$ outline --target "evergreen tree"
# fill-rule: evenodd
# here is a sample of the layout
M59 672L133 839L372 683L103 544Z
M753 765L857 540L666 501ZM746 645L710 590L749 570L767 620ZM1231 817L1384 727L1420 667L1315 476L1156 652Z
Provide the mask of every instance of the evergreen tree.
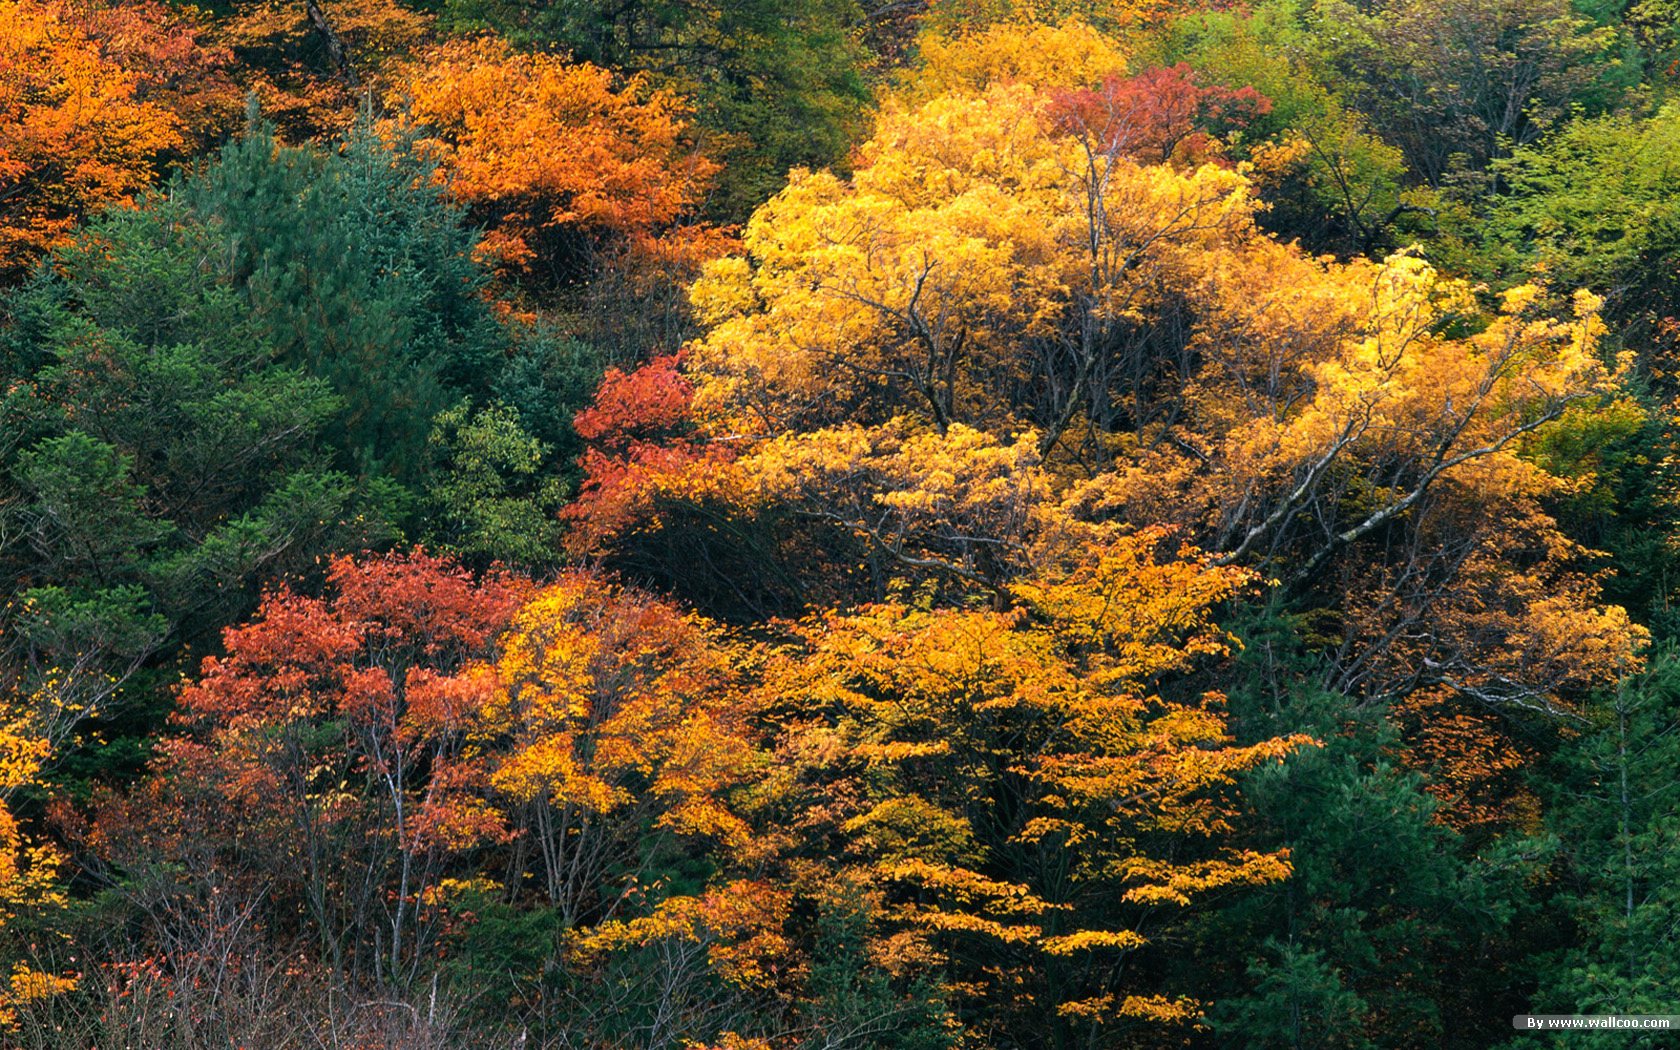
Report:
M1241 737L1307 731L1323 745L1246 775L1243 792L1260 828L1256 847L1289 850L1291 878L1238 899L1201 931L1188 958L1221 960L1207 976L1206 996L1215 1002L1208 1019L1220 1046L1258 1048L1482 1047L1502 1037L1521 1002L1501 1003L1513 985L1519 955L1511 947L1546 850L1543 842L1520 836L1472 852L1462 836L1437 819L1439 805L1422 775L1398 763L1401 741L1381 709L1358 709L1351 699L1311 688L1310 664L1298 655L1294 621L1280 618L1251 627L1232 696L1233 721Z
M1572 944L1539 960L1539 987L1527 1012L1602 1014L1671 1013L1680 999L1680 658L1671 647L1657 655L1646 672L1623 683L1591 712L1593 725L1559 756L1557 775L1552 779L1549 827L1560 844L1564 882L1552 920L1577 931ZM1569 1044L1593 1048L1666 1045L1652 1036L1616 1032L1572 1035ZM1520 1040L1525 1047L1547 1044Z

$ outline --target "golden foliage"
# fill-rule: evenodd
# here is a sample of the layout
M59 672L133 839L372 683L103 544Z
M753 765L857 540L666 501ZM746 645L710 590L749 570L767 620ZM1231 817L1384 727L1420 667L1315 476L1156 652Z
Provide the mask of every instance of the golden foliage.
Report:
M713 641L703 624L683 616L669 605L625 591L586 574L571 574L539 592L517 613L503 641L496 669L502 690L483 712L472 754L488 765L490 783L503 795L534 810L546 857L549 890L558 901L578 889L577 868L604 861L591 853L616 837L615 829L633 827L713 842L734 851L750 849L750 830L728 805L727 794L746 780L755 760L729 703L733 674L727 652Z
M1615 396L1629 363L1605 359L1598 299L1581 292L1567 317L1546 314L1539 288L1519 285L1493 302L1407 251L1382 260L1314 258L1259 231L1254 193L1245 169L1140 163L1103 134L1057 116L1058 75L976 59L978 72L943 93L885 106L852 178L801 172L746 225L742 255L710 263L691 295L706 332L684 359L700 434L728 448L743 507L764 498L844 528L895 558L907 575L932 570L994 591L1032 566L1035 538L1078 522L1171 523L1225 564L1263 564L1270 575L1317 583L1332 564L1353 567L1328 601L1343 617L1349 691L1381 696L1411 686L1402 666L1491 702L1547 706L1635 667L1643 635L1621 610L1603 606L1581 549L1566 542L1539 502L1573 485L1530 454L1537 436L1568 411ZM1046 27L1008 25L974 35L972 55L1005 54ZM1345 557L1394 535L1383 557ZM1445 570L1462 584L1424 586ZM965 70L961 56L945 56L938 67Z
M1274 882L1288 875L1287 856L1220 848L1233 829L1232 792L1239 774L1311 742L1296 736L1239 747L1228 737L1218 695L1171 701L1158 692L1164 681L1231 643L1210 621L1213 607L1249 584L1247 572L1215 567L1157 533L1085 537L1102 545L1017 585L1028 607L1007 612L882 604L810 618L797 627L796 644L768 663L758 702L782 733L776 768L781 796L768 803L806 836L840 836L843 863L877 883L891 904L894 955L933 960L976 940L1057 956L1093 955L1092 972L1102 972L1148 941L1139 929L1114 925L1117 904L1182 906L1221 886ZM1045 871L1066 871L1066 879L1044 879Z
M50 752L48 741L32 731L29 714L0 709L8 721L0 724L0 931L23 910L61 907L66 902L57 880L65 857L50 844L30 842L5 803L20 788L34 782ZM0 1030L15 1022L15 1008L74 987L74 979L34 971L19 961L14 966L8 985L0 990Z
M930 26L917 41L919 65L907 78L906 100L923 100L947 93L982 93L992 85L1022 82L1041 88L1075 88L1101 83L1106 77L1126 72L1126 57L1114 42L1080 19L1071 17L1054 24L1017 20L946 30Z
M1183 270L1195 256L1252 230L1252 204L1240 174L1210 166L1188 172L1141 166L1122 156L1101 159L1096 172L1081 141L1049 131L1045 99L1029 85L995 86L978 96L944 95L915 109L887 110L850 183L828 174L795 173L787 189L757 212L742 235L751 265L728 259L710 265L692 293L697 312L709 331L692 351L697 411L722 431L761 433L843 420L877 422L909 409L938 427L959 421L996 428L1025 427L1020 396L1073 324L1121 325L1139 319L1163 274Z

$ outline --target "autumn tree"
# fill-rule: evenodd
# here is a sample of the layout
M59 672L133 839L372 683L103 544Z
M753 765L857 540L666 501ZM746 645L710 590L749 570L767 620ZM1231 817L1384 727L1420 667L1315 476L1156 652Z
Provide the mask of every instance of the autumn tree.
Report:
M1085 538L1091 545L1013 585L1020 606L1008 612L886 604L810 618L768 666L760 716L777 728L779 795L769 803L797 854L863 878L889 904L876 958L890 973L939 973L973 1032L1032 1032L1046 1045L1121 1045L1126 1018L1155 1023L1193 1020L1196 1003L1131 976L1131 961L1178 910L1221 888L1271 883L1288 875L1287 853L1224 849L1235 815L1230 790L1239 774L1304 744L1304 738L1279 738L1240 748L1229 739L1217 694L1171 698L1170 683L1201 661L1225 652L1226 638L1210 621L1211 609L1249 581L1245 571L1214 567L1161 532Z
M521 47L535 51L564 53L590 64L648 80L651 86L687 100L709 156L723 164L715 190L703 203L707 218L736 223L776 189L790 167L844 165L849 148L866 129L871 57L858 40L867 28L865 6L853 0L739 0L724 5L684 0L620 3L592 0L562 6L529 0L446 0L445 20L468 29L493 28Z
M443 873L443 861L453 853L505 836L505 823L487 798L488 784L464 755L473 719L495 696L494 645L528 589L503 575L477 580L450 564L417 552L411 555L332 562L325 598L278 592L266 599L255 622L226 635L227 656L207 658L201 676L181 692L183 722L204 735L169 747L172 764L192 763L223 769L223 783L253 805L239 834L269 836L286 858L324 956L335 968L398 984L412 978L435 930L423 903Z
M1217 158L1210 150L1218 130L1240 129L1271 110L1271 102L1252 87L1231 88L1216 84L1201 84L1188 63L1149 69L1130 77L1109 76L1098 89L1072 92L1060 99L1062 121L1093 139L1096 148L1106 153L1123 153L1150 163L1198 163Z
M499 694L483 713L472 745L515 835L505 866L490 873L506 886L504 894L551 917L560 936L548 943L546 961L522 975L542 992L536 1024L557 1038L603 1042L650 1030L660 1039L710 1040L726 1029L765 1030L776 1025L783 982L770 971L791 967L798 955L784 933L789 893L756 876L763 853L759 827L745 820L739 798L761 778L761 758L742 711L739 651L707 625L665 601L574 571L538 591L518 612L499 649Z
M108 205L127 203L157 176L164 165L226 127L233 99L223 72L227 55L206 43L194 19L158 2L73 4L38 0L13 0L0 6L0 258L0 274L14 279L45 251L66 241L76 222Z
M181 691L180 735L160 743L151 776L127 792L103 791L89 823L74 834L119 895L147 915L147 932L176 967L198 967L201 955L231 950L223 919L229 907L278 946L318 961L331 975L399 992L423 977L447 978L463 998L489 987L465 957L446 967L482 919L518 914L546 933L520 968L492 978L537 990L526 1021L542 1032L597 1033L626 1022L632 1007L581 1013L564 1004L601 993L593 964L625 945L613 926L692 905L671 882L742 870L757 847L733 796L756 777L757 755L742 722L731 651L709 628L666 603L576 571L542 587L499 571L478 575L418 550L407 554L332 558L320 597L278 589ZM749 911L731 929L770 937L779 919ZM708 891L726 902L735 891L722 884Z
M1636 408L1619 399L1629 363L1606 350L1598 299L1521 286L1495 299L1408 254L1340 262L1314 257L1261 231L1248 170L1135 151L1124 137L1068 116L1069 88L1041 91L1018 78L888 103L852 177L800 172L743 230L744 255L713 262L691 293L706 332L680 359L610 380L584 418L586 496L571 512L576 548L677 581L770 554L816 603L764 690L782 796L766 803L795 857L867 887L872 960L901 997L917 975L935 975L958 1018L997 1039L1123 1041L1121 1018L1205 1018L1258 1040L1287 1039L1292 1017L1340 1023L1377 1007L1413 1018L1419 1032L1464 999L1452 967L1473 928L1495 945L1522 943L1504 920L1437 922L1456 894L1502 911L1521 896L1503 862L1471 863L1465 855L1537 820L1534 731L1571 717L1591 691L1636 667L1643 631L1603 598L1591 555L1559 528L1556 497L1587 488L1592 462L1558 453ZM1295 687L1340 706L1315 721L1248 721L1232 742L1218 703L1174 682L1192 660L1135 684L1128 661L1174 651L1148 642L1152 600L1230 602L1237 567L1257 566L1311 640ZM1153 964L1149 942L1223 928L1132 913L1150 894L1149 871L1194 902L1199 888L1260 884L1254 900L1289 901L1297 935L1235 974ZM1293 785L1314 791L1369 791L1400 809L1382 817L1402 851L1382 853L1291 807ZM1289 774L1265 772L1299 730L1332 737L1336 757ZM1135 809L1106 794L1141 764L1185 776ZM1176 560L1130 531L1165 522L1209 553ZM1403 982L1357 970L1355 960L1435 959ZM1278 936L1258 903L1221 916L1254 939ZM1210 814L1252 789L1261 826ZM1336 925L1340 908L1365 908L1377 930L1352 938ZM1301 848L1311 865L1299 887L1284 880L1280 856ZM741 542L773 514L785 522L772 545ZM1407 848L1430 867L1396 882ZM1180 745L1212 765L1175 765ZM1219 635L1187 629L1212 655ZM1208 824L1174 824L1182 804ZM1375 821L1351 802L1332 812Z
M885 111L853 179L801 173L744 230L746 256L714 262L692 293L708 334L689 350L696 419L733 454L733 470L762 480L745 494L832 474L850 485L805 507L864 539L909 536L896 519L918 503L913 461L903 461L905 494L889 496L860 469L920 443L929 450L974 440L1000 451L1030 438L1047 488L1099 518L1180 523L1226 563L1260 561L1293 585L1323 586L1343 625L1335 686L1374 697L1397 696L1420 684L1447 685L1491 703L1538 704L1622 672L1640 635L1620 610L1597 604L1597 584L1542 503L1572 483L1523 456L1537 434L1573 410L1591 411L1614 392L1627 363L1604 360L1597 298L1578 295L1570 317L1552 317L1538 287L1511 289L1494 309L1414 256L1329 263L1262 235L1255 226L1252 185L1241 172L1208 164L1188 170L1133 160L1111 135L1056 124L1046 95L1018 82ZM957 531L995 553L1008 530ZM790 470L784 460L796 448L805 465ZM1392 557L1365 558L1376 542Z
M603 238L618 238L644 253L658 250L660 238L692 214L718 167L695 150L686 103L668 92L654 89L643 79L620 80L611 70L541 54L517 54L504 43L488 40L455 42L422 56L410 66L393 94L414 130L416 150L435 158L449 191L492 231L481 250L517 272L535 270L549 283L564 284L589 274L591 252L606 248Z
M54 846L32 839L19 824L11 804L14 795L37 780L46 759L50 756L51 744L36 722L35 704L17 703L14 695L0 710L0 798L0 944L19 959L0 985L0 1032L10 1030L17 1021L16 1010L44 997L74 988L74 979L40 972L23 962L22 946L15 938L14 920L23 912L62 907L65 901L58 881L65 858Z
M603 895L611 871L633 883L653 879L678 842L701 840L727 851L745 849L752 832L724 803L725 796L745 775L751 755L728 699L733 678L727 652L699 625L666 604L575 573L538 592L515 616L496 665L503 689L483 714L477 748L490 764L490 783L515 806L523 862L539 870L544 893L567 927L615 915L626 901Z

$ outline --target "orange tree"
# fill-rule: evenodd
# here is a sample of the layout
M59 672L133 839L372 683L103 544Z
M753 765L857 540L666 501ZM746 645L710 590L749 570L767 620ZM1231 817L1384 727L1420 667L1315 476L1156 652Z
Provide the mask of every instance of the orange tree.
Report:
M0 274L14 276L50 248L64 242L76 221L106 205L125 203L156 177L164 161L187 152L195 141L225 127L234 98L222 69L226 54L204 44L196 24L159 2L70 4L43 0L8 0L0 5Z
M691 333L690 315L681 291L703 261L721 253L730 240L722 230L697 220L720 166L702 152L689 101L641 76L624 76L611 69L550 54L518 52L494 37L453 40L394 65L385 98L396 115L384 125L388 134L410 139L416 151L436 163L438 179L485 232L478 253L522 300L553 310L560 324L611 361L632 361L668 351Z
M751 778L713 758L682 784L737 784L732 806L756 832L739 838L737 818L708 802L693 827L721 846L719 877L700 891L631 903L575 939L578 955L631 985L665 987L670 1001L649 1023L672 1026L672 1014L706 1010L697 987L705 978L756 1003L738 1034L774 1034L785 1012L800 1030L836 1042L873 1038L873 1045L943 1045L967 1035L1000 1040L1031 1031L1042 1045L1126 1039L1135 1027L1193 1022L1201 1005L1179 988L1162 987L1137 957L1204 897L1286 878L1288 852L1235 849L1228 842L1239 820L1239 776L1312 742L1296 736L1237 745L1226 731L1221 695L1190 685L1189 675L1230 648L1213 612L1253 579L1246 570L1214 566L1163 529L1134 533L1061 521L1038 530L1028 556L1035 567L1007 586L1008 609L965 603L928 608L925 599L877 603L774 625L774 641L729 653L750 687L724 710L740 711L765 752ZM568 778L579 815L613 796L607 787L572 771L573 737L561 732L555 782ZM726 760L732 751L692 706L684 734ZM691 692L682 662L663 661L683 677L666 688L678 696ZM650 971L628 976L613 963L638 956Z
M420 151L436 158L452 192L489 231L481 250L515 272L539 272L546 280L562 284L588 274L592 253L620 239L639 252L681 251L679 227L694 212L718 167L695 149L687 104L668 92L651 88L643 78L620 79L610 70L549 55L517 53L497 40L455 41L420 56L407 66L391 92Z
M494 576L480 583L452 565L417 552L409 556L332 561L326 598L279 592L267 597L254 624L227 632L225 656L207 658L201 676L181 691L182 719L203 734L165 746L166 764L189 782L208 778L233 806L234 848L264 850L279 863L273 875L295 885L310 926L333 969L400 983L410 978L436 923L419 906L453 854L503 834L503 821L484 799L483 779L464 758L467 719L487 701L496 681L488 663L495 643L527 588L511 578Z

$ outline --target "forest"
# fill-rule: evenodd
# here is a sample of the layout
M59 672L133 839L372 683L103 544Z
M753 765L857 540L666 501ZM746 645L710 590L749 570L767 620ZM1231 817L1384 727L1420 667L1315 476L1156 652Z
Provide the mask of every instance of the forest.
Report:
M1524 1033L1516 1014L1680 1014L1680 281L1680 0L0 0L0 1045L10 1050L1522 1050L1674 1046L1653 1032Z

